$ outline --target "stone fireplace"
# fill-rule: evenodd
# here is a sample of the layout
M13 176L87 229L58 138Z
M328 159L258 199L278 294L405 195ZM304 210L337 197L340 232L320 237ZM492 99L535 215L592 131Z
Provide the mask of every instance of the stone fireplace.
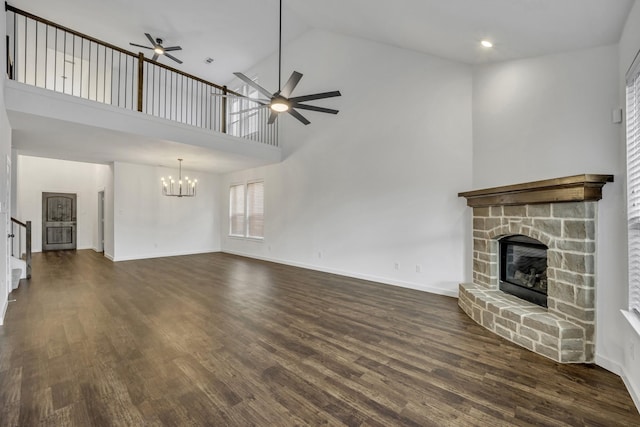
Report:
M613 181L612 175L578 175L562 178L460 193L473 209L473 282L461 284L459 291L459 306L479 324L514 343L559 362L593 362L595 350L595 272L597 213L597 200L601 200L604 183ZM500 241L520 241L524 245L546 247L546 267L543 275L539 252L520 250L520 258L525 259L510 270L511 276L506 284L546 291L546 305L528 301L500 288L505 281L506 254L500 255Z

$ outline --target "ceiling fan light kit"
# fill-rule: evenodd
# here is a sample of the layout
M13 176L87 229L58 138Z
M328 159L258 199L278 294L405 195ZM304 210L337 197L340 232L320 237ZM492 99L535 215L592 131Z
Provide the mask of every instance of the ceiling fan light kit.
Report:
M279 97L271 100L270 106L271 110L272 110L278 113L283 112L289 111L290 106L289 102L286 99Z
M179 46L164 47L162 38L153 38L149 33L145 33L145 35L151 44L151 46L147 46L134 43L130 43L130 45L146 49L153 50L154 54L151 60L156 61L162 55L167 57L180 64L182 64L182 61L166 52L174 51L178 51L183 49Z

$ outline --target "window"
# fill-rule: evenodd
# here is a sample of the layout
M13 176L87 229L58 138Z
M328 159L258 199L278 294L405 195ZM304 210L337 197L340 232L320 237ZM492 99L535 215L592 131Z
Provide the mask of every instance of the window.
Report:
M635 312L640 315L640 61L637 56L627 76L627 85L626 89L627 107L626 117L627 129L627 184L628 196L627 200L629 255L629 310Z
M246 183L230 186L229 222L230 226L229 235L236 237L245 237L257 239L264 239L264 181Z
M259 111L255 109L259 104L246 100L230 97L228 103L229 107L228 132L231 135L245 138L249 138L258 131ZM259 98L259 94L256 89L246 84L244 84L234 89L234 92L238 93L246 97L255 99ZM257 83L257 76L251 79Z
M229 215L230 227L230 235L235 236L245 236L245 184L241 185L235 185L230 188L230 211Z
M264 238L264 182L254 182L247 184L247 237L258 238Z

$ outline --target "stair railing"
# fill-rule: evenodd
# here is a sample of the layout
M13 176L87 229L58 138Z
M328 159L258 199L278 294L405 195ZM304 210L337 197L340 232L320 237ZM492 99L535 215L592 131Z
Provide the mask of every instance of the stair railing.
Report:
M32 225L31 221L22 222L12 217L11 218L11 228L9 236L12 240L11 245L11 255L17 258L26 260L26 278L30 280L32 269Z

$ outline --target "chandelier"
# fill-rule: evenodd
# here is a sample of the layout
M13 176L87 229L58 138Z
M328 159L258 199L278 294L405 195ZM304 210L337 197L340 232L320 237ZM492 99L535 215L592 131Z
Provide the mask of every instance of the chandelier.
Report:
M183 159L179 159L179 175L177 185L175 180L170 175L166 181L164 177L161 178L162 194L166 196L177 197L192 197L196 195L197 179L191 180L186 175L183 181L181 174L181 167Z

